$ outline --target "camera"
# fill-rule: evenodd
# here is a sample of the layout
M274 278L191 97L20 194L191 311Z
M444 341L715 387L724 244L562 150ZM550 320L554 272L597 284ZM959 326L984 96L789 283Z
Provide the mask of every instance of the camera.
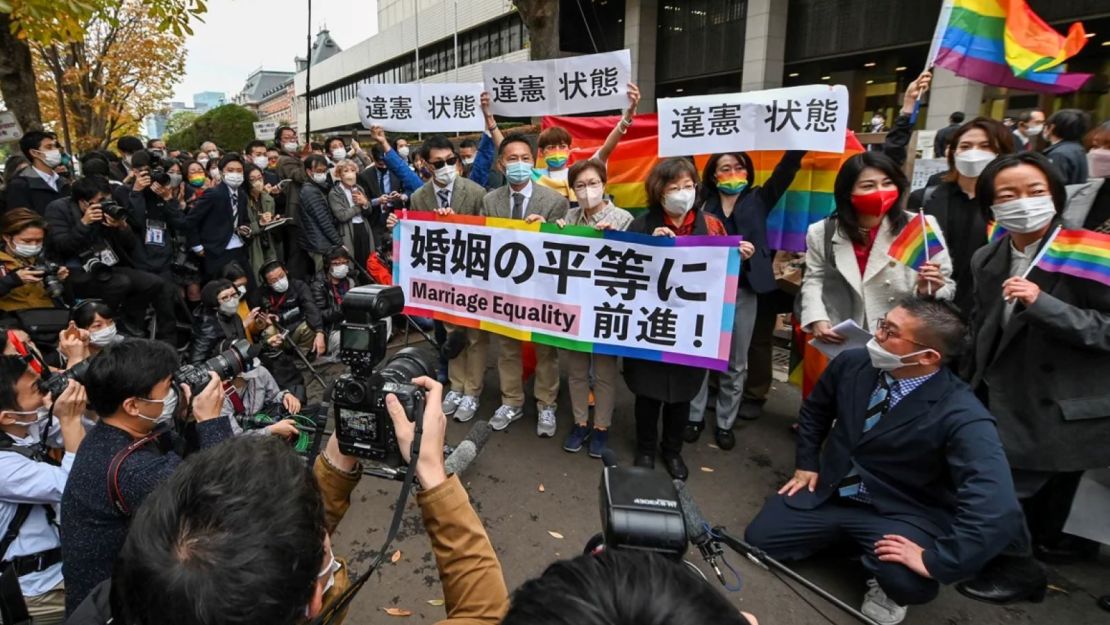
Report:
M37 383L40 390L44 393L48 393L56 400L59 396L67 387L71 379L83 384L89 367L90 360L85 360L66 370L53 373L47 377L41 378Z
M644 468L607 466L603 470L599 489L603 544L607 547L652 552L680 560L686 551L688 542L683 513L675 485L660 474Z
M255 359L261 351L261 345L252 345L244 339L238 339L232 343L230 347L200 365L183 364L173 375L173 381L180 386L188 386L194 397L202 391L208 384L210 380L209 372L215 372L221 380L226 381L231 379L243 372L252 370Z
M64 287L58 275L59 267L56 263L44 261L30 268L43 273L42 282L48 296L53 299L58 299L62 297L64 293Z
M105 262L100 251L90 250L86 250L78 254L78 258L82 264L82 268L88 273L99 280L107 280L110 275L112 265Z
M153 184L154 182L164 186L168 186L170 182L170 177L165 168L159 165L160 166L152 166L149 170L148 174Z
M104 214L116 220L122 220L126 218L127 214L127 208L110 199L105 199L100 202L100 208Z
M337 378L332 389L331 399L336 411L336 433L341 451L345 454L377 462L384 466L395 468L402 466L402 459L384 399L391 393L400 401L410 422L423 413L425 401L424 389L411 383L412 378L433 375L438 358L434 349L422 346L407 347L399 351L379 368L374 368L385 359L387 336L385 319L401 312L404 306L403 292L397 287L371 285L350 289L340 305L345 319L341 325L341 347L340 358L352 371Z

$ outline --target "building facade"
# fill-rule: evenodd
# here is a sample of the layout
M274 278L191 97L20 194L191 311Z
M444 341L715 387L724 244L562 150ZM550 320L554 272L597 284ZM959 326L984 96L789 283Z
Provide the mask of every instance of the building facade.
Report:
M631 52L633 76L643 95L641 111L652 111L657 97L745 91L824 82L849 86L852 128L862 129L875 110L892 119L900 105L900 94L924 67L941 2L916 0L550 0L560 2L559 37L562 54L571 55L628 48ZM509 0L379 0L379 33L311 68L311 130L325 134L359 128L356 100L358 83L449 82L482 81L481 63L528 60L528 32ZM1095 74L1080 91L1060 97L984 86L938 69L917 126L936 128L946 125L948 115L955 110L998 117L1038 106L1051 109L1074 107L1092 112L1095 121L1110 118L1110 4L1105 0L1028 0L1034 10L1062 33L1072 21L1082 20L1091 41L1069 64L1069 70ZM295 76L299 128L304 128L305 72Z

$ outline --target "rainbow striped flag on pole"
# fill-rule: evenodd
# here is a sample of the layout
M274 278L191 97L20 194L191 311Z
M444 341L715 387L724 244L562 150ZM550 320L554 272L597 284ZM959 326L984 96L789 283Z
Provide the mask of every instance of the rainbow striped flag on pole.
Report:
M950 70L961 76L986 84L1023 90L1058 94L1076 91L1090 78L1091 74L1065 72L1063 62L1078 53L1087 41L1081 24L1073 23L1066 37L1059 34L1032 11L1025 0L944 0L927 61L926 67L939 66Z
M1070 230L1057 228L1050 242L1043 247L1033 266L1045 271L1061 273L1076 277L1096 281L1110 287L1110 235L1087 230Z
M945 247L936 233L928 223L923 212L918 212L918 219L914 219L909 222L891 244L888 253L891 258L918 271L927 262L945 249Z

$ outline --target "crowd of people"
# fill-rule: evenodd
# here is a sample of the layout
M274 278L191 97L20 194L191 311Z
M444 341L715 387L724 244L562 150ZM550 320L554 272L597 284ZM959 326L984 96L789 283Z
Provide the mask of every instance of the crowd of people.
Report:
M428 136L417 149L374 126L367 148L343 136L306 144L290 126L244 146L173 146L129 136L77 159L63 153L53 133L29 130L5 165L0 222L0 304L5 332L0 367L0 495L1 559L13 567L34 622L104 623L110 611L126 622L290 622L319 614L348 584L345 561L332 555L329 538L345 512L362 469L330 439L308 479L278 441L297 437L296 417L316 409L305 376L339 357L343 298L354 286L389 282L393 228L409 209L625 231L659 237L739 235L741 261L726 372L533 345L536 434L547 439L562 431L562 449L600 459L608 447L620 378L635 397L635 466L653 469L658 456L673 479L688 479L682 445L697 441L711 418L715 443L724 452L735 448L737 422L759 417L770 390L772 337L779 314L791 311L808 339L833 346L847 340L836 328L849 320L874 334L870 342L833 360L798 414L796 473L748 525L748 540L779 559L804 558L840 540L855 544L871 577L861 610L879 623L894 624L949 583L970 597L994 603L1043 599L1048 581L1042 564L1091 557L1099 544L1062 531L1082 473L1105 466L1104 446L1110 443L1110 397L1098 382L1110 368L1110 289L1095 281L1030 268L1056 227L1110 231L1110 123L1092 129L1080 110L1026 111L1004 121L953 114L934 147L949 169L912 194L904 170L916 103L932 78L927 72L912 83L881 147L847 158L835 177L833 214L809 226L797 296L783 291L765 221L801 170L804 151L786 151L762 185L746 152L713 154L699 172L690 158L660 159L644 182L649 207L634 216L606 194L609 156L636 119L639 91L628 85L629 106L594 156L570 163L574 136L556 125L537 135L502 134L483 94L486 129L478 142ZM737 622L688 575L645 556L612 554L557 564L509 599L493 549L457 478L445 475L441 454L427 453L416 466L421 508L445 586L449 615L481 622L570 622L543 593L596 593L581 580L621 579L629 571L662 566L652 585L633 589L647 606L686 587L714 622ZM442 449L444 419L488 418L493 431L504 431L527 413L524 344L514 338L425 319L393 321L466 337L461 352L420 383L429 393L423 445ZM244 344L254 346L250 371L205 385L180 383L177 371ZM889 257L892 242L917 218L925 221L945 247L916 270ZM495 350L500 405L481 407L490 348ZM557 422L562 370L566 375L573 421ZM389 400L403 454L413 427ZM46 383L78 365L86 369L61 386ZM243 559L230 545L267 554Z

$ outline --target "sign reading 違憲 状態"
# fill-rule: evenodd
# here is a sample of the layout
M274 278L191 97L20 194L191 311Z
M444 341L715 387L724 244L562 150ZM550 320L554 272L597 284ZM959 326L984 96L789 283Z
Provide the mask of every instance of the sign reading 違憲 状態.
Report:
M619 51L549 60L507 63L484 63L482 69L485 90L491 95L491 112L500 115L525 117L532 116L573 114L627 108L627 85L631 80L630 52L626 49Z
M455 216L445 218L429 213L409 213L394 229L393 282L404 290L407 313L474 327L519 339L574 350L631 357L723 370L727 368L740 263L737 237L715 236L653 237L632 233L491 218Z
M358 89L358 109L360 120L365 128L380 124L385 130L404 132L423 132L480 131L484 129L484 117L481 110L480 101L482 87L481 83L425 83L379 84L362 83Z
M797 149L839 153L844 151L849 109L847 89L842 85L825 85L819 84L762 91L659 99L657 103L659 130L659 155L664 157L751 150L788 150Z

